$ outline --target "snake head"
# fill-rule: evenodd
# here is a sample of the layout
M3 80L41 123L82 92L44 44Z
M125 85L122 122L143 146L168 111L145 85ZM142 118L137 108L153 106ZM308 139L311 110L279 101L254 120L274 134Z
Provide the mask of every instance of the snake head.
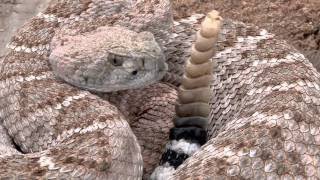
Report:
M167 70L164 54L153 36L150 32L142 32L138 33L121 27L101 27L93 31L85 33L73 33L69 30L62 30L55 35L51 42L51 51L49 59L54 74L68 83L75 86L92 91L103 92L108 92L136 88L148 85L156 82L162 78Z

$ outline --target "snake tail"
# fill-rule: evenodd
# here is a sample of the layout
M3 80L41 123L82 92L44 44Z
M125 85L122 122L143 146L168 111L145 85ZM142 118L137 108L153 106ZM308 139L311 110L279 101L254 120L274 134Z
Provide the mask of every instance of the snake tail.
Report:
M186 62L184 73L181 84L178 89L178 102L176 106L176 116L174 119L174 126L170 131L169 141L166 146L166 149L161 159L160 164L155 170L150 179L164 179L183 163L186 159L199 150L202 145L206 143L207 139L206 129L208 122L208 116L210 112L209 99L210 101L210 85L212 81L212 71L216 63L210 59L215 55L215 47L221 27L223 19L219 16L219 12L214 10L209 12L201 24L200 29L197 33L195 42L192 47L191 52L191 57Z

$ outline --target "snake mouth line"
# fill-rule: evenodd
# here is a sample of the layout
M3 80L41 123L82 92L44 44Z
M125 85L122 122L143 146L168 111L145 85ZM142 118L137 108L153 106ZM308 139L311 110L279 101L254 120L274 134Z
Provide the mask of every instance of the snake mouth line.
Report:
M165 75L167 71L167 66L162 66L165 68L156 70L152 69L152 71L145 70L141 71L136 75L132 76L122 75L117 75L115 78L111 79L105 79L97 80L93 79L90 83L90 79L85 79L81 81L75 80L74 81L72 77L64 77L63 79L73 85L82 89L95 92L104 92L119 91L123 90L140 88L146 86L153 84L161 80ZM116 82L119 80L123 80L127 82L125 82L119 83L122 81ZM106 83L108 84L103 84Z

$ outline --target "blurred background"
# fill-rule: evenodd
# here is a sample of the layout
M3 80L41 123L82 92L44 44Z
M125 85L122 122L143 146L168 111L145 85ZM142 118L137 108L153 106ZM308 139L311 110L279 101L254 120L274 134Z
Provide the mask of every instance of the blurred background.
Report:
M313 63L320 72L320 0L235 0L173 0L174 14L175 18L177 19L186 17L194 13L205 13L213 9L215 9L221 12L224 18L230 18L242 21L246 23L252 23L277 35L279 39L284 39L299 50ZM0 0L0 58L5 54L5 46L14 32L26 21L43 9L50 3L50 0Z
M4 55L5 51L5 45L9 42L10 38L17 29L18 28L22 26L25 21L29 19L43 9L49 4L50 0L0 0L0 58Z

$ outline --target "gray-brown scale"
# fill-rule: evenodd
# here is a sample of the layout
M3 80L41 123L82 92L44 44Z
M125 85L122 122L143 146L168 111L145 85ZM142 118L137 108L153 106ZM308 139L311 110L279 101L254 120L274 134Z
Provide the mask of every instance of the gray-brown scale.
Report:
M300 53L283 41L276 40L272 35L251 25L225 20L218 43L216 57L217 64L213 74L211 109L208 130L208 141L202 148L183 163L170 178L175 179L244 179L316 179L320 177L319 162L320 129L319 122L319 74ZM0 177L17 178L47 178L52 177L67 178L71 176L101 179L110 178L120 179L133 176L141 179L141 160L139 156L139 147L127 123L114 106L87 92L79 90L54 79L50 73L42 75L46 70L40 63L46 64L46 56L42 53L46 46L39 46L41 42L51 41L44 34L50 35L50 26L57 27L55 16L43 16L34 19L28 24L20 32L9 47L14 49L1 64L0 101L0 116L6 127L1 129L1 133L11 132L1 135L1 152L9 153L0 157ZM166 118L173 117L176 92L172 87L161 83L149 87L148 92L141 89L129 91L135 99L142 101L131 102L129 93L121 99L121 106L126 102L141 105L127 109L136 109L123 114L138 115L135 122L145 122L137 135L139 140L145 126L155 130L159 119L164 118L166 123L171 121ZM166 49L172 62L181 62L178 57L188 57L196 28L202 16L196 15L175 23L174 29ZM108 1L91 1L99 5L94 12L92 7L87 9L85 3L90 1L82 1L60 1L50 12L63 14L67 17L72 14L76 20L80 11L92 10L88 17L94 25L95 20L103 21L98 12L104 12L99 7L114 7L103 3ZM10 141L20 142L25 139L26 144L37 144L39 137L50 140L53 136L52 144L58 143L44 151L27 154L18 153ZM139 141L145 149L153 150L152 145L158 134L151 136L148 130L146 136ZM36 116L29 117L40 117L44 114L61 122L61 126L52 120L52 125L40 118L29 118L27 111L20 111L19 107L24 107ZM40 76L23 74L32 68L39 69ZM47 145L41 141L42 145L38 147L34 146L29 151L39 149ZM101 123L95 121L100 113L104 119ZM149 97L146 105L142 107L144 97ZM30 49L25 46L17 46L28 41ZM49 135L64 130L58 139L57 134ZM153 153L162 156L156 151L143 154L148 155ZM78 124L80 128L67 128ZM14 116L19 116L23 115L14 122ZM33 41L38 42L37 46L33 46ZM117 8L107 12L117 12ZM150 92L153 96L144 96ZM42 104L52 107L47 109ZM161 108L168 105L172 108ZM32 138L23 135L30 135L30 129ZM15 76L22 71L21 76ZM156 99L161 99L159 105ZM23 118L29 120L17 121ZM166 124L159 127L166 128ZM23 149L23 145L16 143ZM107 176L104 172L111 172ZM48 89L49 84L53 89ZM154 155L147 157L158 157Z
M0 87L1 101L0 116L4 127L9 136L3 135L6 139L2 144L6 146L1 150L9 154L0 159L0 176L11 178L67 178L120 179L127 178L140 179L142 175L142 162L141 151L136 138L124 117L113 105L93 94L67 84L53 75L48 60L51 49L49 45L53 36L62 29L74 30L75 34L91 31L101 26L112 24L127 25L138 32L153 27L148 30L156 34L157 27L149 25L161 22L161 30L170 27L170 20L170 11L167 15L168 1L139 1L140 5L133 6L125 1L77 1L61 0L49 7L42 13L23 26L8 46L11 50L1 63L0 80ZM166 85L159 84L150 89L150 95L156 98L165 100L170 99L175 100L175 91ZM147 110L141 109L140 116L152 114L163 102L153 102ZM175 111L172 109L162 109L168 112L165 118ZM131 95L141 94L136 97L145 97L138 91L133 91ZM21 149L19 154L14 148L13 142ZM142 99L140 103L144 104L150 99ZM149 7L145 6L144 2L149 2ZM161 39L161 31L157 37ZM166 90L158 92L162 88Z
M320 89L319 74L307 59L299 52L284 41L275 39L273 34L253 26L229 20L225 20L222 28L222 32L218 41L217 52L213 59L217 62L214 70L211 94L212 98L210 102L211 108L208 129L208 142L174 171L168 179L295 179L316 179L320 178L319 169L320 135L319 112L320 98L319 93ZM189 27L185 24L188 28L194 27L192 22ZM191 22L194 17L185 21Z

